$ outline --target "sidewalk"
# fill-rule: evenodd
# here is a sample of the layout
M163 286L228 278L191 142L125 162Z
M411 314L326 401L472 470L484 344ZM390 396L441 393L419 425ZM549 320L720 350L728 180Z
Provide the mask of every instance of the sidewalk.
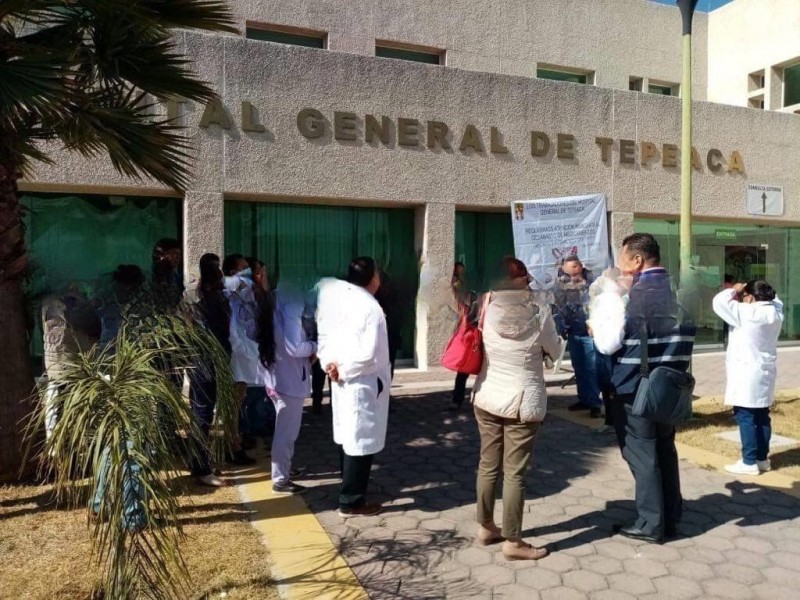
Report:
M474 482L479 443L473 416L468 410L454 415L443 411L449 401L450 372L426 373L399 371L386 448L377 458L373 473L373 500L383 502L387 510L378 517L342 519L337 515L338 453L331 440L330 413L306 421L298 445L296 462L310 468L302 482L312 487L305 500L372 599L513 599L734 598L797 599L800 586L800 500L683 462L681 468L685 506L680 538L659 547L612 536L611 526L633 518L633 480L611 436L601 436L582 426L550 416L541 429L528 478L523 535L534 544L549 544L553 554L540 562L505 562L498 547L485 548L474 546ZM695 360L695 372L702 395L722 393L723 355L704 355ZM800 359L795 350L781 351L782 387L800 387L800 376L786 365ZM563 408L573 399L574 387L554 386L549 388L553 408Z
M700 396L724 395L725 383L725 352L714 352L694 355L692 368L696 381L695 395ZM452 372L440 367L436 367L426 372L411 368L397 369L393 384L393 394L422 390L429 391L444 391L453 389L454 376ZM779 348L777 389L793 389L800 388L800 347ZM545 378L549 386L558 385L568 380L572 376L570 363L567 359L563 365L563 370L555 375L552 371L546 371ZM470 377L469 383L473 383L474 377Z

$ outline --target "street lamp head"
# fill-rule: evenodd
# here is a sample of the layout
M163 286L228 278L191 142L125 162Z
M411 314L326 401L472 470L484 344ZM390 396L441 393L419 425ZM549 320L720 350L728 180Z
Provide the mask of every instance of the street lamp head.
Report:
M691 34L692 30L692 18L699 0L675 0L681 12L683 28L683 35Z

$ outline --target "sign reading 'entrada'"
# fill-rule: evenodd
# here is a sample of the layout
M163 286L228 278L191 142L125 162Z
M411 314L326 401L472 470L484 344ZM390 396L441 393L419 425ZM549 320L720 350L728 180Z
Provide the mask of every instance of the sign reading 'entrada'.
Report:
M487 133L470 123L457 131L452 130L445 122L433 120L422 121L414 118L398 117L395 121L388 116L367 114L363 118L353 112L335 111L331 122L320 111L313 108L304 108L298 113L296 121L299 132L307 139L320 139L330 136L340 142L357 142L361 140L368 144L382 144L389 147L397 146L411 148L427 148L431 150L453 151L455 146L460 152L506 155L510 152L503 133L498 127L490 126ZM600 160L607 163L615 159L620 164L632 164L650 165L659 162L666 168L679 167L679 149L676 144L666 143L658 145L652 142L596 137L594 141L598 148ZM576 159L576 136L568 133L550 133L534 130L529 135L529 152L533 157L544 158L552 156L567 161ZM703 162L712 173L745 173L744 159L739 151L733 150L726 157L720 149L712 148L705 154L705 162L697 149L693 147L691 161L694 170L703 171ZM207 104L198 126L205 127L216 124L225 129L232 127L231 120L222 104L218 101ZM242 130L253 132L264 132L265 128L258 121L255 109L250 102L242 102Z

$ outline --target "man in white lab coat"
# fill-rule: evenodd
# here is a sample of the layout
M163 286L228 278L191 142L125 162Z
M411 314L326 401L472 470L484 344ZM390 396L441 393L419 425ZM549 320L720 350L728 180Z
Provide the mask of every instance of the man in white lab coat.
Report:
M339 514L343 517L380 514L382 506L365 502L373 456L385 446L391 381L391 372L385 316L374 296L380 285L379 273L372 258L359 256L349 264L347 281L331 280L321 282L317 317L319 337L318 353L321 365L331 379L334 442L340 446L342 477L342 485L339 498Z

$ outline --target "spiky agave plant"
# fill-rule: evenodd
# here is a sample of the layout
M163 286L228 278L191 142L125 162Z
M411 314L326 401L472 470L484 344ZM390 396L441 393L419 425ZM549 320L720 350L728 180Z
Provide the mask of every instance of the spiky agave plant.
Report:
M112 346L69 357L59 382L61 390L50 410L56 409L60 417L51 435L37 450L44 471L54 482L57 497L73 504L86 503L94 559L102 566L105 597L115 599L142 598L158 599L184 597L192 587L181 553L182 528L178 516L178 500L172 485L188 458L175 451L175 427L184 433L189 459L206 443L170 370L214 369L217 379L218 398L215 422L215 454L221 455L235 431L238 409L227 355L214 337L184 314L158 314L149 310L147 315L128 315ZM43 397L28 427L31 440L44 426L46 411Z

